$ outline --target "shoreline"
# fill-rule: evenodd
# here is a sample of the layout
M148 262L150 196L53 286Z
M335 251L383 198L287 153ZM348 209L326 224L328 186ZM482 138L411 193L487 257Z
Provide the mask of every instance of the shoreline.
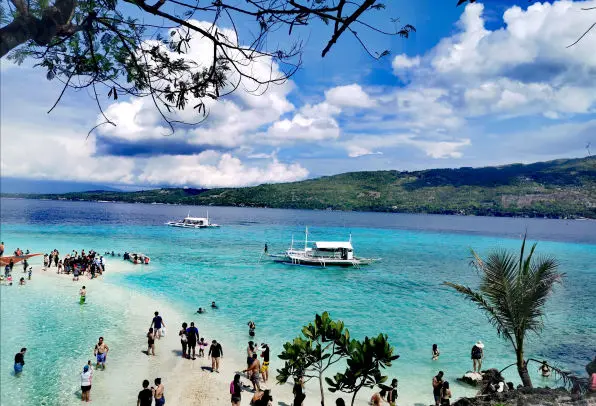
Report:
M452 210L447 210L444 212L410 211L400 211L388 210L384 208L377 210L346 210L326 208L275 207L262 205L239 204L235 205L195 204L189 202L181 203L171 203L154 201L150 202L114 200L80 199L59 198L35 197L30 194L23 195L6 193L0 195L1 199L22 200L49 201L94 203L155 205L208 207L262 209L285 210L294 210L312 212L327 212L325 211L344 213L370 213L393 214L439 216L462 217L499 218L528 219L560 220L565 221L596 221L596 217L588 217L576 215L563 215L551 216L542 213L518 215L507 212L495 212L493 215L469 213L459 213Z
M114 264L107 261L105 274L92 279L82 275L78 281L72 281L72 274L57 274L55 266L44 271L42 265L33 265L32 281L27 280L26 275L16 268L13 272L13 286L2 286L1 289L27 288L41 280L44 287L56 296L65 296L67 289L76 300L80 286L87 286L87 300L83 307L91 304L109 307L114 300L119 302L126 297L137 305L133 308L127 306L125 314L126 324L135 330L134 346L129 342L126 348L117 348L113 343L118 341L115 336L105 335L105 342L110 348L105 370L96 370L91 343L89 353L80 355L80 363L68 366L72 371L72 379L66 385L75 387L78 383L79 368L85 364L85 359L91 359L94 371L91 399L96 404L112 404L116 401L136 402L136 395L141 388L142 379L149 379L152 386L154 378L161 377L165 388L166 404L184 406L206 406L228 404L230 400L229 385L235 373L245 368L245 361L240 351L211 332L217 329L195 320L201 334L209 343L213 337L222 343L224 350L219 373L210 372L211 361L208 357L192 360L181 358L181 346L177 333L182 321L192 321L170 303L160 301L145 294L110 282L110 274L126 274L134 271L132 264ZM145 332L140 326L150 324L154 309L158 310L166 322L166 335L155 342L156 357L141 354L146 350ZM278 385L275 380L276 369L271 367L269 381L261 385L269 389L276 405L292 405L292 384ZM312 383L305 388L306 397L304 406L320 406L320 395ZM252 389L242 392L242 406L249 405L253 394ZM326 391L326 401L332 405L339 396ZM364 390L357 398L360 403L369 400ZM241 373L241 380L246 388L251 385L245 374ZM25 372L26 374L30 363L36 362L27 354ZM17 285L21 275L25 276L26 286ZM81 306L72 299L72 306ZM120 332L126 336L128 330ZM274 351L271 358L277 358ZM349 398L344 394L344 400Z

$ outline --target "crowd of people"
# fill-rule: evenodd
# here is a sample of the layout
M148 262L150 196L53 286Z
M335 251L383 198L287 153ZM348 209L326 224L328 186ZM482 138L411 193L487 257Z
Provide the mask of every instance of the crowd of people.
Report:
M105 271L105 262L103 257L98 254L93 250L91 250L86 253L84 249L79 253L75 250L68 254L61 260L59 250L54 249L50 254L44 254L43 265L44 263L44 270L51 268L53 266L57 268L57 273L73 274L73 281L78 281L80 276L86 275L91 279L95 278L98 275L102 275Z

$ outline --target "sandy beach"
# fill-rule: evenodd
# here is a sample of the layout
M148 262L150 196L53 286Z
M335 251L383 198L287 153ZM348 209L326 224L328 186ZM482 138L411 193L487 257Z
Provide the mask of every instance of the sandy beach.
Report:
M113 258L107 263L107 273L92 280L85 276L74 282L71 275L57 274L55 267L44 271L42 266L33 266L33 278L24 286L1 287L4 289L20 289L23 295L33 294L41 285L53 295L63 297L72 295L71 306L80 306L76 301L79 289L85 284L87 291L87 303L81 306L93 305L101 307L121 309L122 324L112 333L101 333L110 349L105 370L94 370L91 398L95 404L134 404L143 379L149 379L152 385L155 377L161 377L165 388L166 404L183 406L224 405L230 403L229 384L236 372L246 367L242 349L229 347L225 338L217 336L217 327L206 327L200 320L200 316L194 318L183 315L181 311L170 306L156 298L118 286L110 282L110 275L131 272L144 272L142 268ZM182 358L178 331L183 321L194 321L203 337L209 342L214 338L223 344L224 351L219 374L210 372L211 360L206 357L193 360ZM293 398L291 384L277 385L275 381L278 348L273 350L269 381L263 386L270 389L275 405L291 405ZM166 335L156 342L156 356L146 356L146 334L156 309L162 314L166 327ZM73 372L68 378L73 382L65 383L75 389L78 384L78 375L86 360L91 359L94 366L93 347L97 339L88 343L89 352L77 357L80 361L67 367ZM307 397L303 405L320 405L320 396L316 390L318 386L316 382L311 382L306 389ZM249 405L253 395L248 378L242 374L242 380L247 390L242 395L242 405ZM327 392L326 398L327 404L333 404L338 396ZM16 266L13 274L15 286L22 274ZM363 404L370 395L364 390L357 403ZM29 355L27 361L32 364L36 361ZM75 394L80 396L80 390Z

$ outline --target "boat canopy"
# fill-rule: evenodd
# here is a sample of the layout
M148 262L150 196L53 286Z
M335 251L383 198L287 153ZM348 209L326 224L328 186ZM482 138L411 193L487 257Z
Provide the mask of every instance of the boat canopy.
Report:
M314 242L313 245L315 249L320 250L340 250L342 249L353 250L352 244L349 242Z
M185 221L192 222L207 222L208 220L207 218L191 217L187 217L183 220Z

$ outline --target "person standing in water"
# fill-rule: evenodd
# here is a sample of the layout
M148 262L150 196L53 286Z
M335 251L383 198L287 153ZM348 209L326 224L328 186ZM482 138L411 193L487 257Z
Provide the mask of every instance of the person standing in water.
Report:
M219 370L220 358L223 357L223 350L221 344L220 344L215 340L213 340L209 350L208 355L212 360L212 372L219 372Z
M161 316L160 316L158 311L157 311L153 314L155 315L152 321L151 328L152 326L155 330L155 337L160 340L161 334L161 329L166 326Z
M0 244L0 257L3 256L3 255L5 248L3 240Z
M441 391L443 383L443 375L444 375L443 371L439 371L439 372L434 378L433 376L432 384L433 390L433 394L436 406L439 406L441 401Z
M187 341L188 339L187 346L188 356L187 358L191 359L191 349L192 351L192 359L195 360L196 358L196 347L199 337L199 330L195 327L194 322L190 322L190 327L186 330L187 334Z
M27 271L29 264L26 258L23 262L23 273L27 272Z
M103 337L99 337L98 343L96 345L94 349L94 354L96 357L96 367L97 369L101 366L104 371L105 369L105 365L107 356L109 349L109 347L105 344L104 339Z
M81 374L81 401L89 402L91 401L90 397L90 393L92 384L92 377L93 375L91 365L91 361L88 361L88 364L84 366L83 371Z
M432 359L433 361L438 360L440 355L440 350L439 352L437 344L433 344L432 349Z
M154 382L156 386L154 389L155 406L161 406L165 405L165 399L164 390L165 390L164 386L161 382L161 378L155 378Z
M250 337L254 337L255 335L255 331L256 327L255 323L252 320L247 323L249 330L249 335Z
M541 366L539 367L538 371L541 372L542 377L546 378L550 376L551 374L551 369L549 365L548 366L547 361L543 361Z
M84 304L86 301L86 288L84 285L80 290L79 294L80 296L80 304Z
M24 357L27 350L28 349L24 347L22 348L21 348L20 352L15 355L14 362L14 371L16 375L20 374L22 371L25 364Z
M484 344L480 340L472 347L471 354L471 358L473 361L473 372L477 372L480 373L481 371L482 365L482 361L484 356L483 347L484 349Z
M446 381L442 384L441 393L441 401L440 405L443 406L449 406L450 404L450 399L452 396L449 383L450 382Z

